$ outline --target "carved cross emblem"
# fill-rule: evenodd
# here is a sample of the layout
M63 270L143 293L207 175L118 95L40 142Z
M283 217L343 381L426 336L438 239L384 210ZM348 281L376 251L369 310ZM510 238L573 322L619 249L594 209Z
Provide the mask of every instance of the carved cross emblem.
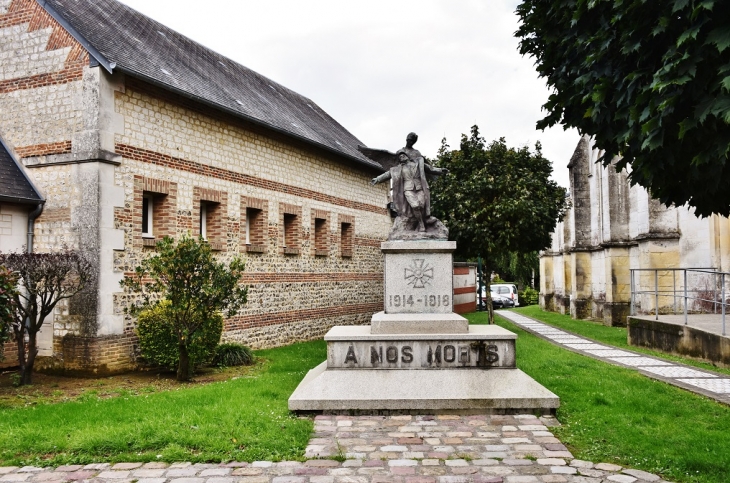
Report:
M432 282L434 269L431 265L425 263L425 259L413 259L412 264L404 269L404 277L408 284L416 288L423 288Z

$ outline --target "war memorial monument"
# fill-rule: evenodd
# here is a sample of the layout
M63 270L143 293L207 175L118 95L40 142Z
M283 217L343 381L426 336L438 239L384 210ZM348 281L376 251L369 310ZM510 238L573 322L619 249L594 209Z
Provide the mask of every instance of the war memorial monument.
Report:
M515 334L496 325L469 325L467 319L453 312L453 253L457 242L448 241L448 231L442 222L431 215L428 176L447 175L447 170L430 166L413 146L418 138L414 133L409 133L405 147L394 153L362 147L362 152L388 170L372 180L371 185L390 180L397 215L387 241L380 246L385 258L384 274L385 282L384 310L373 315L369 326L335 326L326 334L327 360L308 373L289 399L289 410L302 412L349 413L407 412L552 413L559 405L559 398L516 367Z

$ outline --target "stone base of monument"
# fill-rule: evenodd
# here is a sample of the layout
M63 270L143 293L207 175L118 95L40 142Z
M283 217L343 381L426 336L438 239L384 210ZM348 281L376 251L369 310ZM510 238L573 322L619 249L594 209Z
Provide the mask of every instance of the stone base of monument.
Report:
M310 371L289 399L289 410L304 412L349 413L414 412L425 413L464 412L495 413L529 413L552 414L559 405L559 398L523 372L515 367L515 334L497 326L472 326L467 333L399 334L372 334L369 326L342 326L331 329L325 337L328 347L328 360Z
M325 337L327 344L327 361L310 371L289 399L289 410L305 412L351 413L415 412L420 413L553 413L559 405L559 398L516 367L515 344L517 335L496 325L469 325L465 318L453 312L453 277L452 254L457 245L451 241L385 241L381 248L385 256L385 284L384 311L373 315L370 326L334 326Z
M453 412L458 413L503 414L552 414L559 405L559 398L519 369L498 369L482 370L445 369L432 371L368 370L351 371L328 369L325 361L309 372L289 400L289 410L307 412L364 414L397 413L440 414Z

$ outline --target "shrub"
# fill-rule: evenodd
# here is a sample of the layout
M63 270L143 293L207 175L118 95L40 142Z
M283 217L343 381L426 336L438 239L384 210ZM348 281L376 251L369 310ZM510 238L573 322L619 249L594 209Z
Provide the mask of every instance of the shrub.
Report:
M539 301L539 293L537 290L527 287L519 294L520 305L536 305Z
M223 343L216 347L212 363L219 367L227 367L253 364L254 360L254 356L251 350L247 347L238 343Z
M178 332L175 327L170 300L163 299L151 307L140 312L138 318L137 333L139 337L141 354L149 364L161 366L175 371L179 363L179 343ZM190 335L187 344L191 369L197 367L210 361L220 340L223 327L223 318L220 313L216 313L201 324L200 328Z
M177 338L178 358L177 381L188 381L191 377L193 368L189 351L189 345L202 325L212 322L222 311L230 318L247 302L247 288L239 284L245 265L243 261L236 257L227 264L216 260L207 241L184 235L177 242L168 236L156 244L157 254L142 261L133 274L126 276L121 282L121 286L141 294L143 299L141 304L128 307L127 313L136 316L139 312L155 307L159 298L169 300L169 305L165 310L165 316ZM219 330L215 344L217 344L220 334ZM208 335L200 338L208 340Z
M4 343L10 338L11 324L14 319L15 309L15 296L17 292L17 278L14 273L3 266L0 266L0 361L3 361L3 355Z

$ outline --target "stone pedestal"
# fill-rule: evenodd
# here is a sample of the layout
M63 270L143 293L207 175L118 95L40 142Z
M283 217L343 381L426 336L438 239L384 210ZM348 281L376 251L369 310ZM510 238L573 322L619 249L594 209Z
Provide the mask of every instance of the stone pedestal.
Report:
M390 241L382 244L385 261L385 287L384 310L373 315L370 326L341 326L332 328L325 336L328 349L327 361L309 372L289 399L289 408L294 411L361 412L395 411L418 412L531 412L552 413L559 405L558 397L516 368L515 334L498 326L470 326L465 318L453 313L453 270L452 253L456 247L455 241Z

